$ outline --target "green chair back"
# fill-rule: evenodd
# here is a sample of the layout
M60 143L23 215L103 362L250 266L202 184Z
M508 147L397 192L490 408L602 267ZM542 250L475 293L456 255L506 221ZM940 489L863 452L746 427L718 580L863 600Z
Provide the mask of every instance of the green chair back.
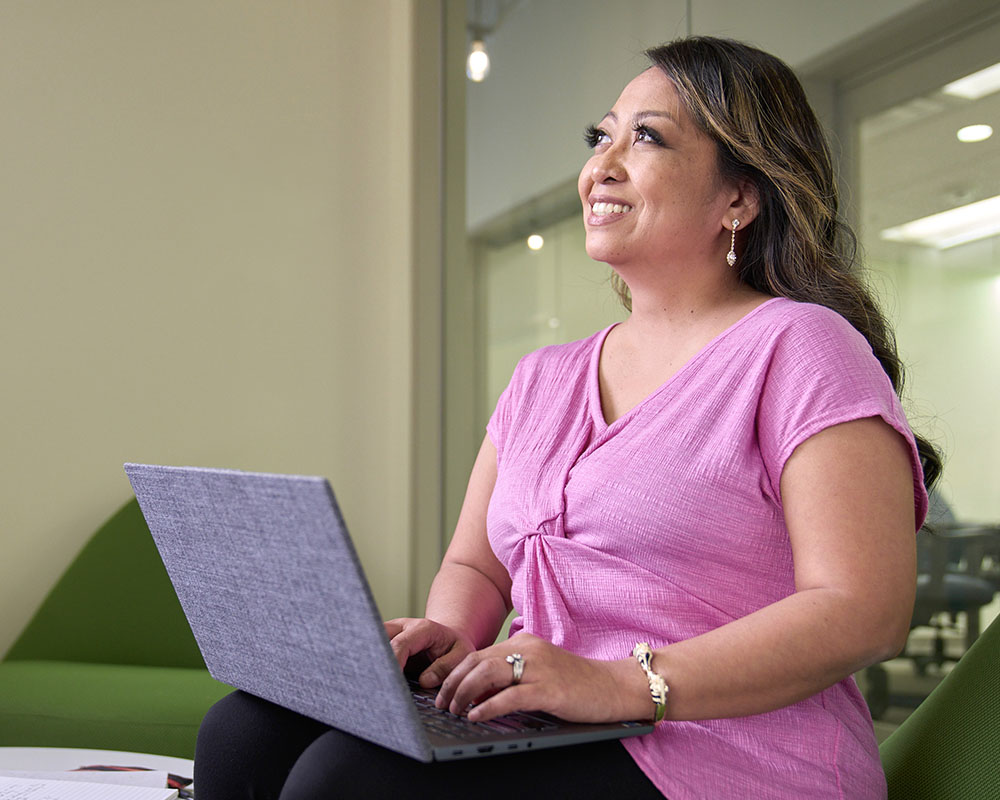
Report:
M5 660L35 660L180 667L204 667L203 660L136 501L127 503L96 532L57 583L8 653Z
M899 728L882 743L880 752L887 779L889 800L978 800L982 798L1000 798L1000 619L996 619L963 656L948 675Z

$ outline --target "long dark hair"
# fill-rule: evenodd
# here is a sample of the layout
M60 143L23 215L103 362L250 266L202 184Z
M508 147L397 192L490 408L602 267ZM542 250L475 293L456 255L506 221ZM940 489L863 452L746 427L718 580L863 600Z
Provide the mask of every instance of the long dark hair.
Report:
M839 216L836 178L827 141L798 79L784 61L742 42L711 37L687 37L645 51L649 60L673 82L683 104L701 129L716 142L720 172L724 179L752 182L760 196L758 217L740 232L740 277L750 286L767 294L824 305L839 313L866 337L898 395L903 391L904 375L893 332L860 274L855 235ZM941 471L941 458L932 444L918 435L916 439L927 487L933 486ZM616 278L616 289L628 305L627 287Z

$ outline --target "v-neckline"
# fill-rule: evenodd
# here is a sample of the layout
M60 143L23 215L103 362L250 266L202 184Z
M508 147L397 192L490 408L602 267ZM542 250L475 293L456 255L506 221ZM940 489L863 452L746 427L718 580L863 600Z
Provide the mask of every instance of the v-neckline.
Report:
M602 432L620 425L637 414L644 407L664 391L676 380L691 369L710 350L718 343L753 317L762 309L779 300L788 299L780 297L772 297L759 304L713 337L698 350L667 379L633 406L609 423L605 415L600 386L600 363L604 345L610 332L621 323L613 323L598 334L592 353L588 381L589 403L592 417L598 431Z

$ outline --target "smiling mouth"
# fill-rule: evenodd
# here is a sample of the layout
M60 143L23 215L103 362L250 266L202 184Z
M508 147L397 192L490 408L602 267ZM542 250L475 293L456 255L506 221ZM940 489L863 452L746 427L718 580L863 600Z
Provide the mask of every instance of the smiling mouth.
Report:
M597 216L606 216L612 214L628 213L634 210L632 206L624 204L615 204L603 202L598 202L591 205L592 213Z

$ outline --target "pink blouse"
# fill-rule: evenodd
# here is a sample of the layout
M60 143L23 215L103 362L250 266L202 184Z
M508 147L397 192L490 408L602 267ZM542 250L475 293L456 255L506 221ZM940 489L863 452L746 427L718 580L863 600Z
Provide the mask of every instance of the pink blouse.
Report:
M777 298L767 301L709 343L666 383L610 426L604 421L598 389L598 361L609 328L582 341L544 348L522 358L489 423L488 433L498 451L498 477L487 514L490 545L513 579L512 598L517 615L510 632L527 631L582 656L609 660L627 657L638 640L655 648L712 630L794 593L793 564L779 490L783 466L798 444L830 425L878 415L911 442L915 513L922 523L927 505L919 459L907 421L889 381L865 340L842 317L823 307ZM651 780L670 798L881 798L886 790L871 719L857 685L849 678L810 698L783 709L744 718L662 723L652 734L627 740L624 745Z

